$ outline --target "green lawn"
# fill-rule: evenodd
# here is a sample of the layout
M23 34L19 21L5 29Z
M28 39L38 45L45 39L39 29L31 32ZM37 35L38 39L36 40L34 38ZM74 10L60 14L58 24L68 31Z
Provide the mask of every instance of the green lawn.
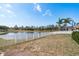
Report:
M6 34L8 32L0 32L0 35Z

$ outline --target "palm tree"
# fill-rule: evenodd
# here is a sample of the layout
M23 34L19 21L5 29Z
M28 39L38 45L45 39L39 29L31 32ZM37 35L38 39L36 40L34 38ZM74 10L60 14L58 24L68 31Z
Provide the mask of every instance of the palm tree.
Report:
M76 24L79 25L79 22Z
M71 20L72 22L71 18L62 18L61 21L62 19L65 29L67 29L67 24L71 24Z
M62 19L59 18L58 22L56 22L58 25L59 31L61 28L62 23L63 25Z
M65 26L67 26L67 24L70 24L72 20L70 19L72 18L64 18L62 19Z
M73 30L72 28L73 31L75 25L77 25L77 24L73 19L71 23L72 25Z

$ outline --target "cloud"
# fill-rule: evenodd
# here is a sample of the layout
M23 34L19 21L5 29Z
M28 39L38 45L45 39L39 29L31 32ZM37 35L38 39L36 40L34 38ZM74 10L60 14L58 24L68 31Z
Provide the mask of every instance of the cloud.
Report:
M48 8L48 11L47 9L43 15L44 16L52 16L52 14L50 10Z
M41 12L43 11L40 5L36 3L34 3L34 8L33 9L39 12ZM42 16L52 16L52 14L51 10L47 9L44 13L45 14L42 13Z
M14 14L15 13L11 10L7 9L6 12L10 14Z
M42 11L42 9L39 4L34 3L34 8L33 9L40 12Z
M0 5L0 10L2 8Z
M12 10L14 10L11 5L12 4L3 4L1 5L0 3L0 13L4 14L6 17L11 17L9 16L14 17L15 17L15 12ZM2 15L1 15L2 17L4 16Z
M12 8L11 4L5 4L5 7Z
M5 15L4 14L0 14L0 17L5 17Z
M16 17L15 13L11 10L7 9L6 11L9 16L12 17Z
M7 8L6 13L8 16L8 17L12 18L10 17L16 17L15 12L9 9L8 10Z

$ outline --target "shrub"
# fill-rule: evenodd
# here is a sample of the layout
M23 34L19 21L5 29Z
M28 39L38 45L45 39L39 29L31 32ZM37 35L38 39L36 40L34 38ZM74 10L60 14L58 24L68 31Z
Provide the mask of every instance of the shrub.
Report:
M73 31L72 36L73 41L74 39L79 45L79 31Z

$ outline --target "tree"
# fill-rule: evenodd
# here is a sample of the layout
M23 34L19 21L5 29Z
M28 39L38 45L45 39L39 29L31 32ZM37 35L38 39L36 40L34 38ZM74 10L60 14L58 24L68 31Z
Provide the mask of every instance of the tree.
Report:
M79 25L79 22L76 24Z
M0 26L0 31L8 31L9 27L5 26Z
M23 25L20 27L19 28L20 30L24 30L25 29Z
M72 23L72 29L73 27L72 31L73 30L75 25L76 25L76 23L73 19L72 21L71 25Z
M63 26L65 27L65 31L67 28L67 24L71 24L71 20L72 22L71 18L63 18L61 19L64 25Z
M70 24L72 20L70 19L72 18L64 18L62 19L65 26L67 26L67 24Z
M63 25L62 19L59 18L58 22L56 22L58 25L59 31L61 28L62 23Z
M54 25L52 24L53 25L48 25L44 27L45 29L46 30L50 30L51 32L54 28Z
M19 29L17 25L15 25L14 28L16 30L18 30Z

